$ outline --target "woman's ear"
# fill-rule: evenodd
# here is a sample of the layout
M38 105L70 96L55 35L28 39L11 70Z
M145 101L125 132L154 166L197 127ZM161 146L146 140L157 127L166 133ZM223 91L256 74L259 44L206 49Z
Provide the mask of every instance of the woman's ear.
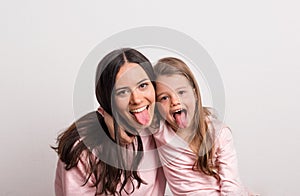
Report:
M104 117L104 110L100 105L97 110L98 113L103 117Z
M114 131L114 125L113 118L107 113L105 111L100 105L97 110L97 111L104 119L104 121L107 127L111 137L114 139L115 139L114 134L115 136Z

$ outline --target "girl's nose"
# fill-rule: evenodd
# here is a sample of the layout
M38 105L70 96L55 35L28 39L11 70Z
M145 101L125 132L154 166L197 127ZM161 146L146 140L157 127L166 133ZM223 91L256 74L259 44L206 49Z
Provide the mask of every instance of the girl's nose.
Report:
M174 106L176 106L181 104L180 98L177 96L172 96L171 100L171 104L172 108Z

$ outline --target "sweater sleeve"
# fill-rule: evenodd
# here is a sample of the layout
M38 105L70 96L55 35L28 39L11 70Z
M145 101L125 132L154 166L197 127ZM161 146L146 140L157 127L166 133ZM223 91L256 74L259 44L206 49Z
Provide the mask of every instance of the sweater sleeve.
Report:
M219 145L216 152L217 154L217 164L219 169L221 194L222 196L231 195L248 195L248 194L244 192L243 188L240 181L238 172L237 157L236 151L234 147L233 139L231 131L228 127L225 127L220 130L218 137L217 135L218 146Z
M55 184L55 192L56 196L83 196L81 195L90 196L94 196L96 192L96 188L91 186L93 185L91 178L88 181L83 187L86 177L85 166L84 162L80 159L76 167L74 167L69 170L64 169L65 164L60 160L58 160L56 171Z

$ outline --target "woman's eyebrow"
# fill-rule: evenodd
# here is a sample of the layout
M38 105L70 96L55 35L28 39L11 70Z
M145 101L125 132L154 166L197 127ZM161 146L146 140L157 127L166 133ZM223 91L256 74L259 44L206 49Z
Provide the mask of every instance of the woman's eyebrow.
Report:
M150 79L147 78L143 79L136 84L138 85L146 81L150 81L148 80Z
M130 87L128 86L121 86L123 87L116 88L115 91L118 91L124 89L130 89ZM136 83L136 85L138 85L146 81L150 81L149 80L148 78L145 78Z
M114 92L127 89L131 89L128 87L121 87L114 90L116 91Z

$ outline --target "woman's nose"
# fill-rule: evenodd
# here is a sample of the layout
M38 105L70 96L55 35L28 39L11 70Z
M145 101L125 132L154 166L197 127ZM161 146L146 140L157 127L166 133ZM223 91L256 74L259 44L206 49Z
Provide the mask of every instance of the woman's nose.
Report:
M138 104L142 102L142 94L136 90L132 91L130 99L130 104Z

